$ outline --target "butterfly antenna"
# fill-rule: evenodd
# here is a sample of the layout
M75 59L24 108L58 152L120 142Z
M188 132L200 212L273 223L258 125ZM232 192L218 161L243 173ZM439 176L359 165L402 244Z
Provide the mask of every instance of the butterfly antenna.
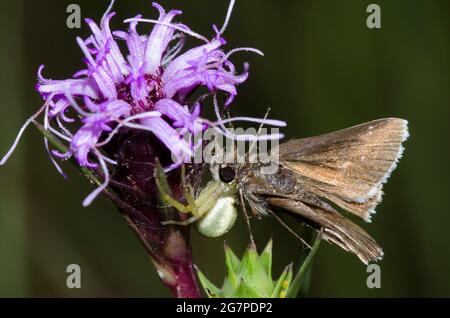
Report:
M241 208L244 213L244 217L249 231L250 240L252 245L254 246L255 245L251 227L250 219L247 212L245 204L242 190L239 190L240 202Z
M227 109L226 116L227 119L231 119L231 114L230 109ZM234 129L235 128L233 123L231 120L229 124L231 129Z
M232 149L233 161L231 162L236 163L237 163L237 158L238 154L237 153L237 149L235 146L235 142L236 141L232 140ZM226 112L225 116L227 120L231 119L231 114L230 109L227 109ZM234 133L234 129L235 129L233 121L230 121L229 123L229 127Z
M259 137L261 133L264 126L264 122L268 117L271 109L269 108L268 108L262 122L261 123L258 129L257 134L255 140L251 143L248 151L246 155L244 156L249 159L248 160L250 163L250 157L252 152L254 148L257 144L258 137ZM238 168L241 168L242 165L239 165Z
M302 238L290 227L284 222L280 216L279 216L274 212L269 209L268 208L269 213L284 227L293 235L299 240L300 240L303 245L310 249L312 249L312 247Z

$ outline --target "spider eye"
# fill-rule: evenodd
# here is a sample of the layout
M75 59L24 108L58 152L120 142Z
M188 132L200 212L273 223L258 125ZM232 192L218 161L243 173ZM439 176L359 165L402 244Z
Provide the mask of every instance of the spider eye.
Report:
M235 177L235 171L231 166L227 166L222 168L219 170L219 176L221 181L227 183L229 183L233 181Z

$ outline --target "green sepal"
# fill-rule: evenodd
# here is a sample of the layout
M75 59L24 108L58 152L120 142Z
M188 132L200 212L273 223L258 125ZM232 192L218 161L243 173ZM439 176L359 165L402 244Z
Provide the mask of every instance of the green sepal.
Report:
M274 291L270 297L273 298L285 298L288 290L290 286L292 280L293 272L292 268L292 264L291 264L286 267L278 280L275 285Z
M260 292L253 286L249 282L242 278L240 282L239 287L236 291L235 293L230 295L231 298L265 298L268 296Z
M238 258L229 246L225 243L224 245L225 255L226 271L227 269L227 275L224 285L228 281L231 286L230 287L234 289L238 288L239 283L237 275L240 267L240 261Z
M292 265L287 266L277 281L273 282L271 273L272 267L272 252L273 242L269 241L262 253L258 255L256 248L253 244L249 245L240 261L229 245L225 244L225 260L227 273L221 290L208 280L202 272L197 269L200 282L208 297L217 298L285 298L291 286L294 274Z
M245 253L241 261L241 268L240 266L239 276L244 278L247 285L255 290L260 294L265 295L264 297L269 297L273 289L274 284L264 266L260 263L260 259L255 246L252 244L250 244Z
M273 241L271 238L263 251L260 256L259 259L260 264L269 276L270 280L272 280L272 255Z
M212 283L195 265L195 268L197 272L199 280L205 292L209 298L215 298L220 296L221 292L221 290Z

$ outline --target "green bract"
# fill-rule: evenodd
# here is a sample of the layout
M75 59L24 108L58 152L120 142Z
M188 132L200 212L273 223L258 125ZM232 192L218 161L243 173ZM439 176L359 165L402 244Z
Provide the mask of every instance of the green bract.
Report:
M198 275L202 286L209 298L275 298L296 297L299 291L312 259L319 246L320 241L320 237L318 237L312 249L294 277L292 264L288 265L277 280L272 280L272 248L273 244L271 240L259 256L255 245L250 244L240 261L235 254L227 244L225 244L225 258L227 274L221 289L217 287L207 279L205 275L197 268Z

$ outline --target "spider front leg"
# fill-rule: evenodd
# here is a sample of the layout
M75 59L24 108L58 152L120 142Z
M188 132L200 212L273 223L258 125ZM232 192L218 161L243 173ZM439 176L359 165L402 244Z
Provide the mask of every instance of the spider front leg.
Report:
M188 203L188 205L191 209L191 213L195 216L199 215L197 205L195 199L194 192L191 186L186 180L186 178L185 165L182 165L181 170L182 190L185 198Z
M198 216L193 216L183 221L166 221L160 223L163 225L173 225L186 226L191 224L199 220L202 216L203 215L196 215Z
M192 213L193 216L183 221L165 221L160 223L163 225L177 225L186 226L191 224L200 219L204 215L196 213L198 212L195 201L193 197L189 191L183 193L185 197L189 204L185 206L170 196L165 196L165 200L170 200L165 202L175 207L179 211L183 213Z
M171 195L166 192L161 191L161 188L159 191L161 199L167 204L172 207L173 207L179 211L181 213L192 213L192 207L188 204L189 205L184 205L180 202L173 198Z
M184 221L164 221L160 223L163 225L188 225L198 220L202 216L197 214L197 209L193 195L191 187L186 183L185 174L185 169L183 164L182 169L182 184L183 194L187 201L189 205L185 205L173 198L168 183L166 176L162 167L158 166L156 168L155 180L161 200L165 203L175 208L181 213L191 213L194 215L188 219Z

